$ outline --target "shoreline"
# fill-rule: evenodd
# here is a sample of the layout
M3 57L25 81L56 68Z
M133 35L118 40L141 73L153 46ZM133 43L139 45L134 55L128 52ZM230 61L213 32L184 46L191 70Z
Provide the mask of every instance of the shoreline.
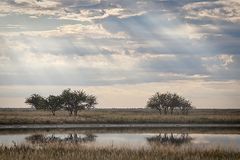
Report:
M0 125L0 130L5 130L10 129L8 130L15 129L92 129L117 128L239 128L240 130L240 124L177 124L159 123L160 124L152 123L146 124L142 123L136 124L110 124L105 123L101 124L24 124L4 125Z

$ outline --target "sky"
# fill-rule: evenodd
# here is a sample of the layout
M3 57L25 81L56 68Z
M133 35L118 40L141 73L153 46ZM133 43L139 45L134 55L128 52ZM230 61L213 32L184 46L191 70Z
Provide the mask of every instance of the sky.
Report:
M97 0L0 0L0 107L29 107L24 103L25 98L36 92L46 97L50 94L60 94L63 89L70 88L74 90L84 89L87 93L97 95L98 101L97 108L137 107L145 107L148 98L156 92L175 92L192 101L193 106L197 108L240 108L240 0L235 0Z

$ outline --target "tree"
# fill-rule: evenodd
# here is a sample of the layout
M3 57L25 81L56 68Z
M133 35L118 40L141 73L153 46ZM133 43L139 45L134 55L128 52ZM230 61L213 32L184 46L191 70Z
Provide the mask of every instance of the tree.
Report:
M190 101L186 100L183 98L182 97L180 103L179 107L180 105L180 109L182 113L182 114L186 114L187 115L192 108L193 110L193 107Z
M185 98L180 96L175 93L169 93L169 92L161 94L158 91L156 94L149 98L148 103L147 101L147 106L148 108L157 109L160 113L161 114L163 109L164 113L165 114L166 114L170 111L171 114L173 114L174 109L178 109L182 111L180 112L183 114L188 114L189 110L190 110L193 108L190 101L186 100Z
M47 99L48 109L49 110L52 112L53 116L55 116L55 113L56 111L61 109L62 107L63 101L61 97L59 96L50 95Z
M97 104L96 97L92 95L88 95L82 90L71 91L71 89L67 89L62 92L61 96L63 100L63 105L66 110L69 111L69 115L71 116L74 113L75 116L77 116L78 111L83 110L87 108L92 108Z
M170 114L173 114L173 110L176 108L179 108L181 105L182 98L183 100L185 99L181 97L175 93L174 94L168 93L166 94L168 94L168 98L169 104L168 105L170 112Z
M74 104L73 106L74 116L77 116L77 112L81 110L84 110L86 105L88 104L86 102L87 98L87 94L82 90L78 90L80 91L73 91L73 101L74 99L73 104Z
M169 93L163 94L161 94L158 92L150 98L147 103L147 107L154 109L157 109L160 113L161 114L163 110L164 114L167 114L168 109L170 105L170 97Z
M30 97L26 98L25 103L29 104L30 105L36 109L39 110L45 110L47 106L45 98L44 98L38 94L32 94Z
M147 107L153 109L157 109L161 115L162 112L162 108L163 110L162 103L159 101L161 100L160 95L157 91L157 93L151 97L147 103Z
M68 111L70 116L73 114L74 104L74 93L70 90L72 89L66 89L64 90L63 91L61 95L60 95L63 101L63 108Z
M88 95L86 99L86 106L88 109L93 108L94 108L94 107L97 103L96 97L92 95Z

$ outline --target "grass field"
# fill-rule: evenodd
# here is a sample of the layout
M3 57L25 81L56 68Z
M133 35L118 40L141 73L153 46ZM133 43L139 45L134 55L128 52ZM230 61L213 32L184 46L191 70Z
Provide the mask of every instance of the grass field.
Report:
M6 147L0 146L0 154L1 160L28 160L32 159L39 160L47 160L45 159L54 160L77 160L81 159L88 160L94 160L98 159L105 160L125 160L129 159L134 160L154 160L158 159L175 160L173 159L180 160L216 160L216 159L227 160L240 159L240 152L233 149L222 149L217 147L205 148L181 147L174 146L170 145L161 146L157 146L150 149L139 149L135 150L131 149L117 148L110 147L106 148L97 148L85 147L80 145L74 144L66 144L64 145L56 143L58 144L48 144L41 147L30 147L24 146Z
M81 159L88 160L93 160L97 159L106 160L124 160L128 159L135 160L155 160L159 159L168 160L214 160L218 159L225 160L240 159L240 152L234 146L226 149L215 146L209 147L194 147L190 145L184 145L180 146L164 144L166 145L154 145L150 148L146 149L142 148L138 149L125 148L105 147L101 148L95 147L86 147L79 143L66 143L62 144L60 143L48 143L25 146L18 145L10 147L0 146L0 160L43 160L47 159L52 160L77 160ZM52 116L50 112L18 109L14 110L4 109L0 109L0 124L49 124L72 123L201 123L205 124L210 123L224 123L233 124L240 123L240 110L194 110L188 115L161 115L153 110L143 109L98 109L80 112L77 117L69 117L68 113L64 111L60 111L56 113L56 116ZM222 130L216 130L216 133L234 133L239 134L239 129L229 130L220 129ZM175 132L174 128L169 128L163 131ZM1 131L2 134L11 134L16 132ZM57 130L54 132L58 133L65 132L65 130ZM126 130L115 130L113 132L122 132ZM89 132L88 129L80 132L82 133ZM182 127L178 132L185 131ZM128 130L128 132L135 132L134 128L133 130ZM159 129L158 129L152 132L159 132ZM28 131L21 131L24 133L28 133ZM144 132L147 131L143 129L140 131ZM195 132L194 128L191 132ZM195 133L199 133L198 129ZM203 132L207 132L207 130L203 130ZM106 130L101 131L106 133ZM40 131L44 133L46 131ZM215 133L212 130L211 133Z
M23 109L0 109L0 124L52 124L87 123L190 123L194 124L199 123L205 124L209 123L220 124L235 124L240 123L240 110L206 110L194 110L188 115L161 115L157 112L153 110L143 109L98 109L86 111L79 112L78 117L70 117L66 111L60 111L56 112L56 116L52 116L50 112L44 111L38 111Z

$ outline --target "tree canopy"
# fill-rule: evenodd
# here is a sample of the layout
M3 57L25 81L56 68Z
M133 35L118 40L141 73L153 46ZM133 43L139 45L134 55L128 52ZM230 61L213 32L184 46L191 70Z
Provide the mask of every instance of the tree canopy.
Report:
M178 109L179 110L180 110L182 114L188 114L189 110L190 110L193 108L191 102L183 97L178 95L179 94L173 93L168 93L170 92L159 94L161 93L157 92L151 97L149 99L147 103L147 107L150 108L158 110L160 113L161 115L163 111L164 114L170 113L173 114L173 111Z
M90 95L86 94L86 92L82 90L77 90L73 91L70 89L64 89L60 95L50 95L46 98L43 97L38 94L34 94L27 98L26 99L25 103L26 103L38 110L41 109L47 110L51 111L54 116L56 114L54 113L58 110L64 109L64 110L68 111L70 116L74 113L75 117L77 115L78 111L93 108L97 103L97 99L94 95Z
M70 91L72 90L70 89L65 89L60 96L62 97L64 103L63 104L65 110L69 111L69 115L72 115L74 112L74 116L75 114L76 116L78 111L83 110L87 108L89 109L94 107L97 103L96 98L94 95L87 95L85 91L81 90Z
M63 101L61 97L59 96L50 95L50 96L46 98L47 104L48 111L49 109L55 117L55 113L56 111L61 109L62 107Z
M32 94L30 97L26 98L25 103L29 104L30 105L34 108L38 110L43 110L47 109L46 100L46 99L38 94Z

